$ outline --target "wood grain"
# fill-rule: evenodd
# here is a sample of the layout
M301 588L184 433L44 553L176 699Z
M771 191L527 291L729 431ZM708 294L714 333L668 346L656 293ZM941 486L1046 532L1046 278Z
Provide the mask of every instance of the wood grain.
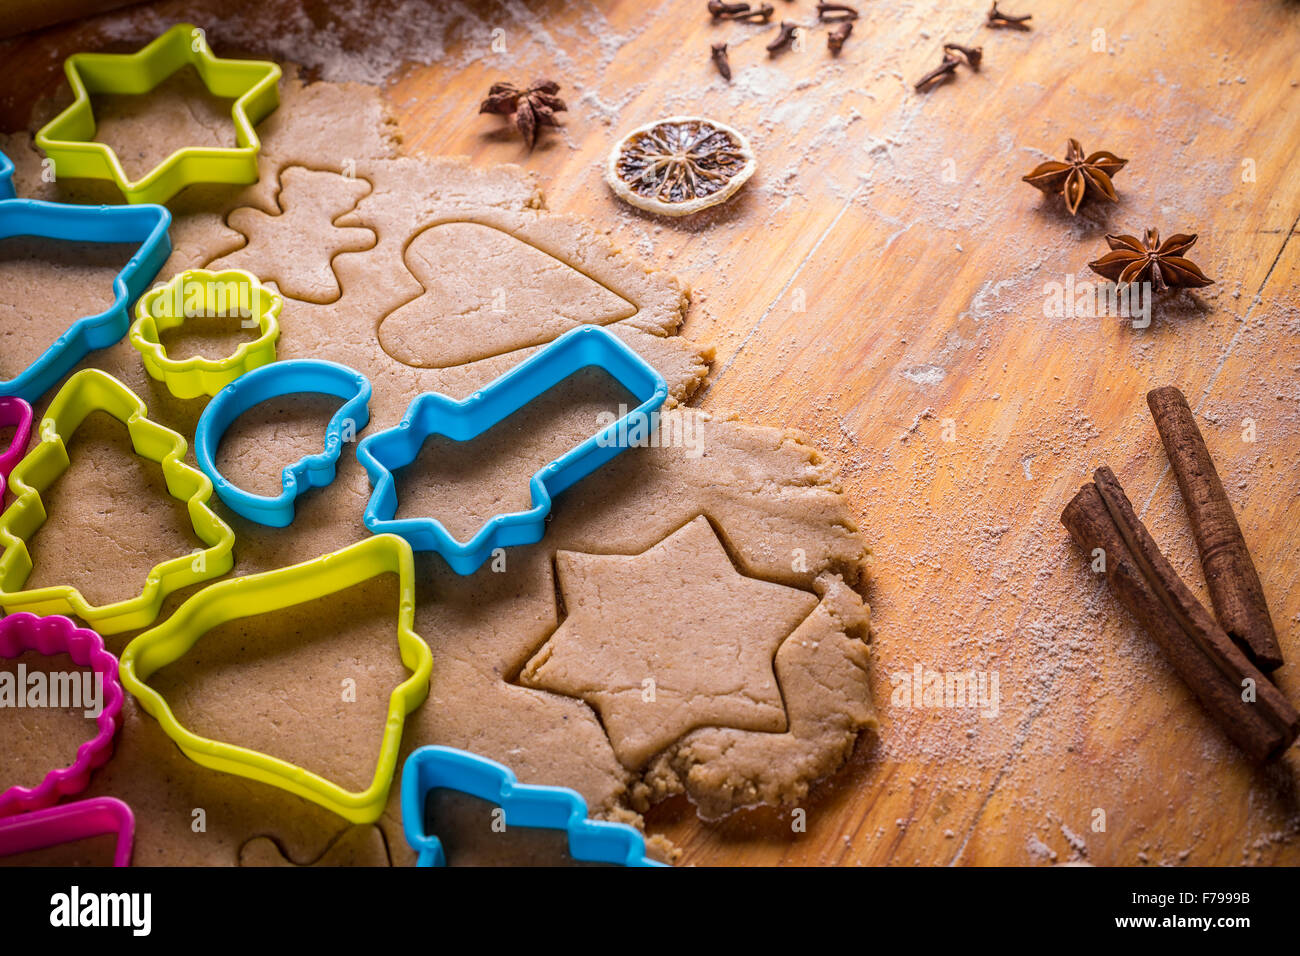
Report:
M537 173L551 209L593 222L624 246L691 283L695 302L683 334L716 345L717 365L699 404L754 422L800 428L836 462L874 553L875 686L884 726L808 803L806 833L791 829L797 816L761 809L706 826L683 801L655 809L648 820L699 864L1023 864L1082 858L1097 864L1300 863L1300 754L1258 771L1233 749L1076 551L1058 520L1063 505L1097 465L1110 464L1179 574L1207 601L1194 542L1143 397L1151 387L1174 383L1189 396L1255 559L1287 660L1276 679L1292 701L1300 699L1300 542L1300 383L1299 74L1293 55L1300 5L1284 2L1020 2L1034 18L1031 32L984 29L984 2L870 3L838 60L826 54L824 28L810 29L804 49L769 60L762 48L776 28L711 24L701 0L456 5L440 60L403 67L386 91L413 149L472 156L476 165L518 161ZM619 131L674 111L713 115L752 133L761 170L729 205L682 222L660 221L620 205L600 183L600 163ZM1046 282L1085 281L1109 231L1139 234L1146 226L1201 235L1192 257L1218 284L1163 303L1149 329L1112 318L1046 315ZM1087 206L1076 220L1019 179L1043 158L1063 156L1067 136L1131 160L1117 178L1118 206ZM559 78L570 104L565 127L529 155L496 118L476 115L477 102L494 79ZM23 38L4 47L8 89L0 103L4 123L23 124L34 97L54 87L60 58L83 44L110 47L90 24ZM922 668L997 672L999 713L891 706L891 676ZM943 40L983 44L984 66L922 96L910 84L938 61ZM733 84L713 73L709 43L730 42ZM813 23L812 0L779 1L777 17ZM203 23L204 3L156 5ZM507 51L489 49L491 29L501 28Z

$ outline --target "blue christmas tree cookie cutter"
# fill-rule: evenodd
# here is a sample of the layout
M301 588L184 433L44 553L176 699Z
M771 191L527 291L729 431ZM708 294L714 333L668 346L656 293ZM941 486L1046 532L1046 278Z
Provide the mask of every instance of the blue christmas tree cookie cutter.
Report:
M451 789L498 805L504 812L505 826L549 829L567 831L570 855L577 860L615 864L631 867L661 867L665 865L646 857L644 836L630 825L588 819L588 808L582 796L569 788L520 784L513 772L502 764L469 752L448 747L431 745L418 748L405 760L401 782L401 810L406 840L417 853L417 867L445 867L445 852L439 837L426 831L425 816L428 793L436 789Z
M398 426L367 436L356 451L370 478L372 493L362 519L372 533L395 533L407 540L415 550L439 552L456 573L469 576L499 548L541 541L554 496L630 447L628 436L639 428L647 434L657 425L657 411L668 395L665 378L614 334L598 326L582 326L567 333L464 400L457 401L439 393L423 393L411 403ZM415 461L427 437L440 434L454 441L471 441L573 374L587 367L600 367L627 388L642 404L542 468L530 479L531 509L494 515L466 542L457 541L438 520L430 517L395 519L397 500L395 471Z
M167 209L158 205L114 206L85 206L13 198L13 163L0 152L0 239L22 236L94 243L136 243L139 248L113 281L114 302L102 312L75 320L49 347L17 377L0 382L0 395L16 396L33 404L91 351L111 346L125 336L131 323L131 307L149 285L172 252L168 231L172 216Z
M325 360L299 359L271 363L244 374L220 391L205 407L195 431L195 453L200 469L208 476L221 500L243 518L272 527L287 527L294 518L295 500L309 489L326 486L333 481L343 445L351 441L369 422L368 403L373 390L366 376L346 366ZM297 393L327 394L344 399L326 427L323 452L302 457L282 470L282 490L277 496L265 496L242 490L219 473L214 459L222 436L236 419L255 406L270 399Z

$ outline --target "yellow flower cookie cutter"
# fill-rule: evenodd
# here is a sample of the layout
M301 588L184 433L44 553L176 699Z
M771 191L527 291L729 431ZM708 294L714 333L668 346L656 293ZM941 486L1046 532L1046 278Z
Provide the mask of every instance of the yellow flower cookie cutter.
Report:
M276 786L329 809L358 825L378 820L385 808L394 775L406 716L427 698L432 662L430 648L413 630L415 598L413 556L410 546L398 536L383 533L319 558L277 570L221 581L202 590L182 604L169 619L131 641L120 658L121 682L189 758L202 766ZM392 691L375 775L365 791L350 791L292 763L250 749L205 738L183 727L162 695L145 683L154 672L187 654L207 631L230 621L285 609L346 589L384 573L397 573L399 580L398 644L402 662L412 674Z
M62 178L88 178L112 181L130 203L163 203L191 183L251 184L258 181L257 156L261 143L253 127L278 107L279 66L269 61L223 59L215 56L208 45L204 31L190 24L179 23L133 54L77 53L67 58L64 68L75 100L36 134L35 143L54 163L56 175ZM231 111L236 143L234 148L185 147L176 151L137 182L129 180L115 152L105 144L92 141L97 129L91 102L92 94L146 94L186 65L194 67L211 95L235 99Z
M153 288L137 302L136 319L129 331L129 341L141 354L144 367L153 379L161 381L176 398L193 399L205 394L211 397L244 373L275 361L280 328L277 320L283 305L282 297L261 285L258 279L246 271L233 269L215 273L201 268L183 271L164 285ZM163 331L181 326L188 319L199 317L237 317L245 328L255 321L260 333L257 338L240 344L232 355L217 360L197 355L181 360L171 359L159 338Z
M99 369L85 369L71 376L50 403L40 427L40 441L13 470L9 484L16 498L0 516L0 604L6 613L26 611L39 615L74 614L103 635L145 627L156 619L165 596L177 590L224 574L233 567L234 531L207 505L214 489L206 475L183 462L188 444L181 435L146 417L147 407L126 385ZM41 495L70 465L65 441L93 411L103 411L126 425L136 454L161 465L169 494L186 503L193 530L207 548L160 564L149 571L141 595L106 605L94 606L72 585L58 585L22 590L34 567L26 542L48 518Z

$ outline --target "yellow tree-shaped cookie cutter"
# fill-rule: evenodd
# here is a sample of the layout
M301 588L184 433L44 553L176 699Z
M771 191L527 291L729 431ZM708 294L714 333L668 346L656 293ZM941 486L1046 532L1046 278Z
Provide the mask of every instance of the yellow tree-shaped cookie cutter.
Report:
M122 683L186 755L200 765L276 786L329 809L354 823L375 822L384 811L396 766L406 716L427 697L432 664L430 648L413 630L415 603L413 557L409 544L393 534L377 535L317 559L276 570L222 581L203 589L180 606L170 619L132 640L119 660ZM392 691L375 774L367 789L353 792L301 767L260 752L200 736L181 725L163 696L145 682L153 673L187 654L206 632L231 621L282 610L339 592L385 573L396 573L399 579L398 644L402 663L412 674Z
M0 606L8 613L26 611L39 615L73 613L103 635L144 627L154 621L166 596L175 590L225 574L233 565L234 531L208 507L213 487L206 475L182 461L188 445L181 435L146 417L147 407L127 386L101 370L85 369L71 376L49 405L40 427L40 441L13 470L9 483L16 497L0 518ZM26 542L48 518L41 495L70 465L65 439L94 411L103 411L125 424L136 454L161 465L169 494L186 503L193 529L206 548L152 567L139 596L101 606L90 604L74 586L56 585L22 591L34 565Z
M282 297L261 285L256 277L242 270L227 270L216 273L199 268L181 272L166 284L150 290L136 304L136 319L129 331L130 344L141 353L143 365L152 378L163 382L173 395L182 399L193 399L205 394L212 397L242 374L275 361ZM201 316L237 318L258 328L257 338L241 343L231 355L217 360L198 355L182 359L170 358L160 339L160 332L181 326L187 319Z

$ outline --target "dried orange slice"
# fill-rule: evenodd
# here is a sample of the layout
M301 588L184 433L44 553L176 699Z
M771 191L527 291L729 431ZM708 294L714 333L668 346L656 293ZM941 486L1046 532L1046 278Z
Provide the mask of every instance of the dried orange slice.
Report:
M634 206L660 215L680 217L720 204L733 196L753 174L756 164L750 145L738 131L717 121L692 116L675 116L638 127L623 138L610 153L606 170L607 183L620 198Z

